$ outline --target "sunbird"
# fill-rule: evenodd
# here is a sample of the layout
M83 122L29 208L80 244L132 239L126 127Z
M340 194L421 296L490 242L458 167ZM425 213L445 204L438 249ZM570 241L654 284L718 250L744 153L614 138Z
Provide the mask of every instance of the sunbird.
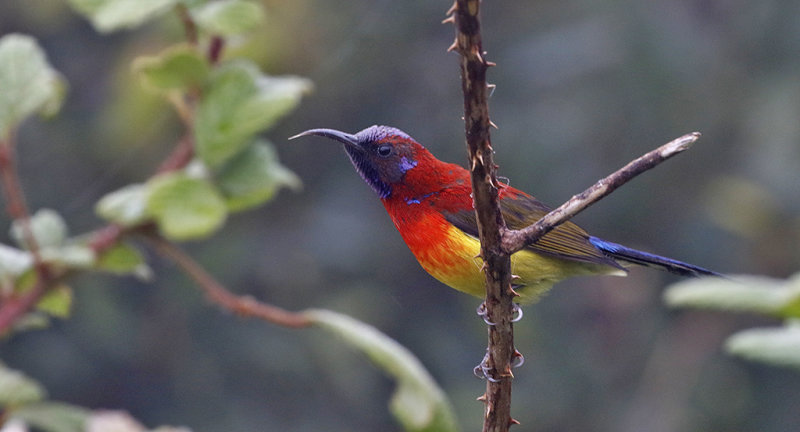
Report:
M484 278L480 270L478 229L471 191L470 173L464 167L438 160L423 146L400 129L386 126L371 126L353 135L332 129L310 129L291 138L314 135L333 139L341 143L355 168L364 180L377 194L403 239L424 270L441 282L457 290L479 297L485 296ZM712 271L676 260L633 249L592 236L572 222L564 222L534 243L511 256L512 274L516 275L513 286L519 297L514 301L526 305L537 300L557 282L572 276L585 275L627 275L626 265L632 264L656 268L683 276L719 275ZM502 214L509 229L520 229L536 222L552 209L532 196L511 186L499 188L498 199Z

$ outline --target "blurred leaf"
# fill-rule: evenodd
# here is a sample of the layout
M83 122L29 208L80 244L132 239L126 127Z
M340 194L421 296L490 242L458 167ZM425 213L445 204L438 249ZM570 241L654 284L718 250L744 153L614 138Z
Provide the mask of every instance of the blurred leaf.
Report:
M105 33L127 28L135 27L168 11L179 0L69 0L70 5L89 19L97 31Z
M366 354L372 362L396 380L397 388L390 403L390 409L407 431L453 431L458 430L453 413L447 398L424 367L414 355L395 341L372 327L348 316L325 310L309 310L305 314L316 325L341 337L350 345Z
M146 209L147 189L144 184L132 184L110 193L106 195L98 201L95 207L95 212L100 216L109 221L128 227L142 223L147 219Z
M796 275L786 281L754 276L737 276L731 279L721 278L703 278L688 280L671 285L665 292L664 297L667 304L673 307L693 307L761 313L781 317L800 317L800 276Z
M191 178L182 173L171 173L154 178L148 184L147 212L154 217L162 233L167 237L173 240L185 240L201 238L209 235L216 231L225 221L227 214L225 203L219 193L207 180Z
M32 311L15 320L13 327L13 332L20 332L46 329L50 324L50 317L44 313L36 311Z
M270 77L262 75L254 64L242 60L221 67L212 74L210 85L198 109L195 129L197 150L200 157L209 167L216 168L246 148L252 136L268 128L297 105L301 96L311 88L310 81L296 77Z
M239 211L254 207L270 200L279 188L286 186L297 190L301 185L300 179L286 167L279 163L277 156L270 142L258 140L223 166L217 177L217 182L226 199L228 207L231 211Z
M48 209L39 209L30 219L30 228L38 247L42 248L61 245L67 236L67 227L62 217L55 211ZM21 220L15 220L12 224L10 234L19 245L26 249L30 248L26 240L24 225Z
M39 402L25 405L9 413L10 418L18 419L45 432L85 432L84 426L89 415L89 411L83 408L63 403L49 402Z
M45 396L46 392L41 385L21 372L7 368L4 364L0 362L0 406L5 407L21 405L42 400Z
M258 4L252 2L239 0L222 0L208 3L192 11L192 14L198 26L208 33L223 36L231 36L241 34L252 30L262 24L264 17L264 13L262 7Z
M102 253L97 262L98 268L116 274L128 274L133 273L139 276L143 273L149 273L149 270L143 270L142 268L148 269L144 259L138 250L134 247L130 245L122 243L118 243Z
M731 353L748 359L781 366L788 366L800 369L800 325L794 323L782 328L765 328L744 330L733 335L726 342L726 349Z
M64 96L66 84L60 75L48 63L45 54L34 38L19 34L9 34L0 38L0 96L0 138L5 136L28 116L36 112L46 115L54 115L60 107Z
M93 411L89 416L86 422L86 428L85 432L146 432L146 428L129 414L123 411L104 411Z
M139 57L133 62L133 68L140 76L145 86L158 90L181 90L201 87L205 82L209 73L209 67L207 62L193 47L186 45L181 45L168 49L157 56Z
M92 267L96 264L96 257L94 252L89 246L78 244L71 244L63 246L42 248L41 253L43 261L63 267L78 269L88 269Z
M69 286L61 284L50 290L40 299L36 305L37 309L52 316L60 318L68 318L71 310L73 295L71 288Z
M29 252L25 251L1 244L0 245L0 282L14 279L21 275L26 271L32 268L33 262L33 258Z
M16 419L12 419L3 424L0 432L29 432L29 430L25 424L20 420Z

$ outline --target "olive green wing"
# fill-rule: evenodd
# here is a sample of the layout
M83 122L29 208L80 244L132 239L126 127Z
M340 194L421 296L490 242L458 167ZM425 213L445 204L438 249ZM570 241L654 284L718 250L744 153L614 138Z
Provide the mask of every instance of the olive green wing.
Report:
M572 222L565 222L555 228L535 243L525 248L536 253L557 258L609 266L622 269L624 268L614 260L607 256L590 242L588 233ZM500 208L509 229L521 229L534 223L550 211L551 209L534 198L520 193L513 197L506 196L500 200ZM478 238L478 231L475 211L460 211L452 213L443 213L445 219L467 234Z

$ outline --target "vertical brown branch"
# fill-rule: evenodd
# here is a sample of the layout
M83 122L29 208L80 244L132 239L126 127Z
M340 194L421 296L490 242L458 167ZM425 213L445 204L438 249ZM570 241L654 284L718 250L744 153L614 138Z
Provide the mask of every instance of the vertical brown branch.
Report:
M485 303L487 319L493 323L488 329L488 347L484 365L487 377L486 393L481 399L486 403L483 431L507 431L513 421L510 412L512 374L510 368L511 361L514 354L513 333L513 292L511 288L510 256L503 252L501 240L506 227L498 205L498 185L489 132L491 125L488 108L488 86L486 80L486 71L491 64L484 59L480 29L480 0L457 0L451 11L456 27L456 39L451 49L460 53L466 141L468 149L474 204L476 210L487 291Z

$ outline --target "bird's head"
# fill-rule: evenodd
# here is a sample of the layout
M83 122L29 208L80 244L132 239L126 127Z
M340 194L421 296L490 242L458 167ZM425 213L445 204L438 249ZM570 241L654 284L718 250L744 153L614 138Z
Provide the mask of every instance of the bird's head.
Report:
M420 144L401 130L386 126L371 126L355 134L351 134L331 129L311 129L294 136L289 139L310 135L315 135L330 138L342 143L354 166L361 176L381 198L388 198L391 194L394 186L402 183L407 172L417 166L420 156L427 152Z

